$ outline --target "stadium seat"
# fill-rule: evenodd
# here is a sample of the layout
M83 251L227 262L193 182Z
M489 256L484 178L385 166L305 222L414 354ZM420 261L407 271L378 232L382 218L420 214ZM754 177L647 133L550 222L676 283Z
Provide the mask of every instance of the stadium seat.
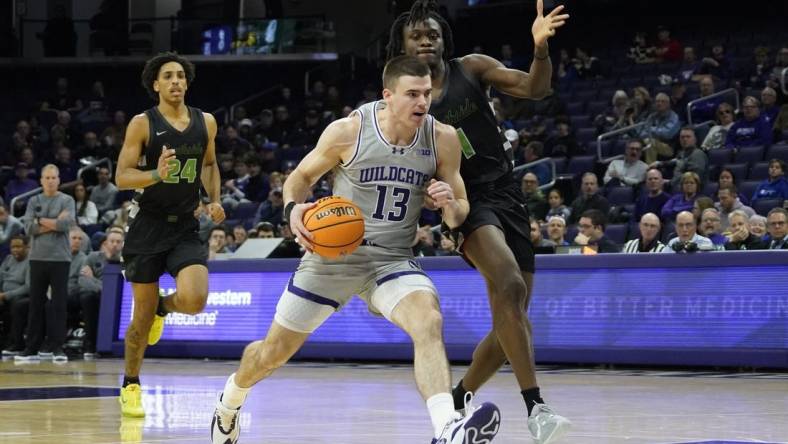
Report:
M767 216L769 211L774 208L783 206L783 199L759 199L752 203L752 207L755 212L763 216Z
M257 211L260 204L253 202L243 202L238 205L235 209L232 214L233 219L245 219L253 217Z
M588 90L579 90L575 92L574 96L574 100L585 103L596 99L598 92L596 89L590 89Z
M758 180L762 181L768 178L768 174L769 162L756 162L750 169L748 177L749 180Z
M576 130L576 139L579 144L587 145L595 141L597 134L596 128L584 127L585 128L580 128Z
M568 161L567 158L562 156L563 157L554 157L553 156L552 161L555 165L556 169L556 174L561 174L565 172L566 170L567 165Z
M567 168L567 173L578 175L581 175L587 172L593 172L596 160L595 156L575 156L569 160Z
M733 173L734 177L740 180L747 177L748 169L748 164L744 163L733 163L724 165L724 168L729 169Z
M708 151L709 163L710 165L721 166L726 164L730 162L733 154L733 150L729 149L716 149Z
M774 159L778 159L788 162L788 143L783 142L778 144L772 145L767 152L765 159L768 160Z
M714 198L716 195L719 187L719 183L718 182L714 182L708 181L705 185L702 192L703 195Z
M571 116L580 115L584 114L585 102L576 101L574 102L569 102L566 106L566 113Z
M596 100L588 102L586 109L586 113L593 118L598 115L603 113L606 109L609 102L605 100Z
M752 180L744 181L737 185L739 192L749 199L751 199L759 185L763 181Z
M608 188L606 197L611 205L622 205L632 203L634 196L634 191L632 187L626 186L615 186Z
M626 242L628 228L628 224L611 224L606 227L605 231L605 235L611 240L617 244L621 245Z
M589 117L586 115L574 115L570 116L570 123L573 129L574 128L581 128L586 127L589 123Z
M751 165L762 160L765 151L763 146L751 146L749 147L743 147L738 149L735 155L735 163L746 163Z

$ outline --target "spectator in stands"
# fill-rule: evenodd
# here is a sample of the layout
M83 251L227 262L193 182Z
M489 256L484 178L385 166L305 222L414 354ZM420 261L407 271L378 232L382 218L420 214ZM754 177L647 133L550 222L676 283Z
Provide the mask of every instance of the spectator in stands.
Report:
M78 146L75 153L77 158L88 157L96 157L101 155L103 150L100 144L96 133L92 131L86 131L83 135L81 145Z
M720 97L708 97L715 93L715 81L710 75L703 75L699 82L700 97L697 99L703 98L707 99L694 104L691 109L691 113L693 118L693 123L700 123L714 120L716 111L719 105L722 101Z
M548 247L553 248L557 245L553 241L543 238L540 224L537 220L532 218L530 222L530 238L532 245L536 248L543 247L541 248Z
M33 180L28 177L29 173L28 165L20 162L16 164L15 171L15 177L7 182L5 189L5 201L10 205L13 198L17 196L32 190L38 187L38 184ZM15 209L11 209L12 213Z
M749 222L749 226L750 232L762 240L766 239L768 235L767 226L767 218L758 214L755 214L750 217Z
M25 214L22 219L26 232L33 237L30 255L30 276L31 274L29 329L25 351L15 358L21 361L38 360L40 350L44 358L51 358L59 362L68 361L62 347L66 337L66 317L68 274L71 257L68 239L68 234L75 221L74 201L71 197L57 190L60 183L57 167L50 164L42 168L41 179L43 193L32 197L28 202ZM44 322L45 304L50 305L46 310L46 322ZM51 289L49 299L47 295L47 288Z
M208 244L209 260L212 260L216 258L218 254L228 253L229 252L226 247L227 241L227 235L225 227L222 225L218 225L211 228L208 240Z
M342 111L344 103L342 99L340 91L336 85L329 85L326 91L326 96L324 102L324 110L330 113L329 120L334 120L340 118Z
M571 157L583 154L581 149L572 130L570 122L564 119L557 119L555 125L555 132L548 137L544 143L544 157L557 157L562 156L567 157Z
M601 66L599 59L592 56L590 48L584 48L578 47L575 51L575 58L573 59L573 63L578 76L581 79L595 79L601 77Z
M637 186L645 181L648 168L647 164L640 160L643 148L643 142L638 139L632 139L627 142L624 158L613 160L609 165L606 171L603 181L605 185L609 187L620 186Z
M772 87L765 87L761 92L761 98L762 108L761 116L767 123L772 128L780 110L780 106L777 105L777 93Z
M701 180L701 184L706 182L708 170L708 157L702 150L697 147L697 141L694 129L690 125L681 129L679 136L679 142L682 149L675 158L669 161L656 162L654 166L674 166L673 177L671 183L674 189L677 188L684 173L688 172L692 172L698 175Z
M669 158L673 156L674 151L672 145L672 141L678 133L680 128L680 122L677 114L671 108L670 99L666 93L660 93L656 95L655 104L655 111L648 115L640 132L640 137L646 141L646 143L651 145L651 149L645 152L645 160L647 164L653 164L660 155Z
M10 255L6 256L0 265L0 319L9 331L8 347L3 349L2 354L3 358L17 355L23 352L25 346L24 339L24 333L28 311L30 278L28 254L28 242L26 237L16 234L10 241ZM0 335L0 344L5 342Z
M722 44L717 44L712 47L712 51L711 55L702 59L702 66L700 70L701 74L709 75L722 80L727 80L731 78L732 72L731 64L725 53L725 49Z
M12 149L15 151L20 151L23 147L32 146L36 143L32 133L31 126L28 121L23 119L18 121L16 125L16 129L12 137Z
M683 59L679 67L677 77L679 84L683 85L683 83L698 80L698 75L702 66L701 62L697 58L695 48L687 45L683 50ZM683 108L675 108L679 110Z
M90 253L90 239L86 237L82 229L77 226L73 226L69 232L69 241L71 257L70 260L67 287L67 314L78 314L80 305L79 298L79 278L81 270L87 255L84 251L85 246Z
M717 124L711 127L704 140L701 146L701 148L705 151L716 149L724 148L728 132L734 123L734 110L731 104L724 102L719 104L717 111Z
M274 116L275 120L271 130L270 139L280 145L289 144L290 137L293 131L293 124L290 118L290 111L287 106L281 104L275 107Z
M578 223L579 232L574 240L574 244L584 246L594 247L598 253L616 253L620 252L620 248L611 240L605 236L605 229L607 222L605 214L597 209L589 209L582 213Z
M630 105L634 105L635 111L632 117L632 122L637 123L646 120L650 114L654 111L654 104L651 95L646 87L642 86L638 86L633 89L632 97L632 101Z
M632 61L637 64L647 64L654 63L657 57L656 48L647 44L645 32L637 32L633 40L633 44L629 49L627 56Z
M753 87L760 87L766 84L766 82L773 68L773 62L769 56L769 48L764 46L757 46L753 52L753 61L750 65L749 71L747 75L747 84Z
M512 129L508 129L504 131L504 136L511 146L511 150L514 166L518 166L526 163L524 155L524 147L520 143L520 138L519 134L516 130Z
M556 71L555 72L559 91L568 91L574 82L578 77L568 50L564 48L561 49Z
M430 225L425 225L418 228L416 234L415 245L412 247L413 255L419 257L432 256L436 256L435 241L434 234Z
M746 214L748 221L750 216L754 215L755 211L751 208L741 203L737 197L737 190L736 186L731 184L731 185L720 186L717 193L719 201L714 207L720 212L721 222L721 226L723 230L727 229L730 223L729 216L736 211L740 211Z
M749 215L740 210L735 210L729 215L730 225L727 231L728 242L724 245L725 250L756 250L767 249L768 247L760 238L749 231Z
M694 216L688 211L681 211L676 217L676 228L678 236L671 239L662 253L691 253L699 251L710 251L715 249L711 240L705 237L700 235L696 232L697 226Z
M456 250L456 246L454 241L451 237L441 233L439 247L436 251L436 256L456 256L460 254Z
M783 70L788 67L788 46L783 46L780 50L776 55L775 62L773 66L772 65L772 70L768 79L766 85L776 89L779 88L781 75Z
M125 111L120 110L116 110L113 116L112 125L108 127L101 133L100 138L101 142L108 150L109 157L116 160L124 141L127 124Z
M297 127L292 139L291 144L312 147L316 145L319 137L324 128L320 119L320 115L316 109L308 109L304 116L304 122Z
M548 238L554 243L558 246L567 246L571 244L565 240L566 232L566 221L563 217L557 216L548 217L547 226Z
M737 185L737 181L734 172L729 168L723 167L719 173L718 182L718 188L727 185ZM737 197L742 204L747 205L750 203L750 198L753 196L744 196L740 191ZM714 197L716 200L716 193Z
M655 51L657 59L662 62L676 62L682 59L682 46L677 40L671 37L670 32L666 27L660 26L657 30L657 36L658 42L656 46L656 51Z
M260 148L260 143L257 143L258 137L261 137L260 142L264 143L270 140L271 138L274 121L273 113L271 109L266 108L261 111L259 117L259 123L255 128L254 126L252 132L256 147Z
M541 159L544 149L544 144L537 141L532 141L525 146L524 151L524 159L526 164L536 162ZM536 176L540 185L549 183L552 179L552 171L550 167L547 163L543 162L529 167L526 170Z
M634 119L636 110L634 106L631 102L627 93L623 90L616 90L611 100L611 106L603 113L594 117L593 125L597 128L597 132L600 134L633 125L635 124ZM553 156L549 152L548 155Z
M257 234L257 238L261 238L263 239L268 238L272 238L276 237L276 229L274 225L269 222L260 222L256 227Z
M233 227L233 234L235 239L235 243L236 249L242 245L246 240L248 238L248 234L246 229L242 224L238 224Z
M272 258L298 258L302 256L304 252L296 241L295 236L290 229L289 224L283 223L279 227L279 237L283 237L283 241L274 249L274 251L268 256Z
M237 126L238 130L239 137L248 142L252 145L253 137L252 130L254 123L250 118L241 119Z
M549 210L546 215L546 220L548 220L552 217L557 216L563 218L565 221L570 219L571 211L564 203L564 198L559 188L553 188L548 192L547 201L549 206Z
M714 208L708 208L702 211L698 232L703 236L709 238L715 247L715 249L723 249L724 244L728 241L727 237L722 234L721 220L719 212Z
M661 228L661 223L657 215L653 213L647 213L642 216L639 225L640 235L635 239L628 241L624 246L622 252L627 253L657 253L661 252L665 249L665 245L659 240L659 235Z
M548 211L548 205L542 192L539 188L540 182L536 175L528 171L522 178L522 191L524 195L526 204L530 215L538 220L544 220L545 217Z
M709 197L705 196L701 196L696 199L693 206L692 213L698 223L700 223L702 214L706 209L711 208L715 208L715 204L713 200Z
M681 211L691 212L694 206L694 202L700 195L698 194L701 184L699 176L693 172L687 172L681 175L681 182L682 191L677 193L666 202L661 211L662 221L672 221Z
M0 254L6 251L6 244L14 237L22 233L23 229L22 222L11 214L8 210L8 207L4 204L0 204ZM27 242L25 239L25 246Z
M99 215L103 215L108 211L115 209L116 205L116 199L118 191L117 187L110 181L110 173L108 168L104 167L99 167L97 174L98 184L91 189L90 195L90 199L95 205Z
M599 192L598 181L597 176L591 172L587 172L582 176L581 189L581 194L572 202L571 207L570 223L576 223L584 212L591 209L595 209L601 211L603 215L607 215L610 209L610 204L606 198Z
M219 142L221 153L231 153L236 159L241 158L247 153L253 150L251 143L241 137L237 129L234 125L230 124L225 127L224 135Z
M237 177L229 180L224 183L224 192L222 196L222 205L229 208L234 209L241 203L246 203L250 202L246 195L246 190L248 186L250 178L247 163L238 159L234 166L234 170Z
M781 138L786 139L786 138L782 136L788 129L788 103L782 105L778 114L775 120L773 128L775 134L781 135Z
M77 178L78 167L72 159L71 151L68 147L62 146L64 147L59 147L55 155L55 159L54 164L61 170L61 180L65 181L66 183L75 181Z
M79 295L83 319L85 323L85 334L83 344L83 358L88 359L95 358L97 333L102 287L102 278L104 270L107 264L119 264L124 241L124 235L122 230L113 229L109 231L101 245L100 251L93 252L86 257L81 268L78 280Z
M95 203L89 200L85 186L81 183L77 183L74 187L73 191L73 195L76 207L76 212L77 224L82 226L92 225L98 223L98 211Z
M272 225L277 226L281 223L282 219L283 205L284 207L281 188L274 188L269 194L268 198L260 204L256 213L253 224L256 225L261 222L270 222Z
M786 235L788 231L788 212L786 209L777 207L770 210L767 216L767 227L770 239L768 249L788 249L788 238Z
M765 180L759 185L754 194L751 201L753 203L760 199L788 199L788 182L785 177L785 162L779 159L771 159L769 162L769 178Z
M248 182L245 191L244 190L247 199L253 202L262 202L267 196L270 190L268 176L262 173L262 169L259 158L255 153L250 153L244 158L249 176Z
M682 123L686 123L686 118L685 114L689 100L687 93L686 85L680 80L674 80L671 84L671 92L670 96L671 104L671 109L677 110L677 114Z
M737 121L730 129L727 135L726 142L726 147L731 148L738 148L750 146L767 146L771 144L772 140L772 126L767 123L760 115L760 104L758 100L751 96L746 96L742 103L743 118Z

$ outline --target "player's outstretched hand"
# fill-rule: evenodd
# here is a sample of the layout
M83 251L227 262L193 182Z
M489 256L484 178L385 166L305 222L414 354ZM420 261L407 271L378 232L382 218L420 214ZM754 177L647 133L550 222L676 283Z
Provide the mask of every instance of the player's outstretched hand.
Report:
M445 208L450 202L454 201L453 191L450 185L444 182L432 179L427 190L427 194L432 201L433 208Z
M169 177L170 169L170 160L175 159L175 149L170 149L165 144L162 148L162 151L158 160L157 170L161 179L164 180Z
M555 35L556 29L564 25L569 16L568 14L559 14L564 8L563 4L558 6L545 16L543 12L543 0L537 0L537 15L532 26L532 33L536 48L544 46L549 38Z
M306 211L314 207L317 204L314 202L310 202L308 203L296 204L293 208L290 214L290 228L292 232L296 237L299 244L309 252L313 252L311 241L314 238L311 232L308 231L304 225L303 220L303 216Z
M223 208L221 204L215 202L211 202L206 207L208 215L210 216L213 223L215 224L219 224L225 220L225 213Z

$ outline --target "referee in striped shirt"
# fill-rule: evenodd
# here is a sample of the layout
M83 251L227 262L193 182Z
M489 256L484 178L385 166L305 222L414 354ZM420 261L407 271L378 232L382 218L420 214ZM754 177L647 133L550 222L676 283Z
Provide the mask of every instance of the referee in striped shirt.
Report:
M661 228L661 224L659 218L653 213L647 213L642 216L639 225L640 235L638 238L628 241L621 252L626 253L660 253L667 247L659 239L659 235Z

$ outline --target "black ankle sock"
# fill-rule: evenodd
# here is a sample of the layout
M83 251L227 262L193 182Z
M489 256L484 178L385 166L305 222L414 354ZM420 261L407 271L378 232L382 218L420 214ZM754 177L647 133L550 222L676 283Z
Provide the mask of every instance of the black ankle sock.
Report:
M130 377L124 375L124 377L122 387L126 387L131 384L135 384L139 385L140 384L140 380L138 376L134 377Z
M544 402L540 395L540 391L539 387L533 387L533 388L522 390L521 393L526 404L529 417L533 408L537 404L544 404Z
M463 386L463 382L464 381L460 380L457 385L452 391L453 400L454 402L454 406L455 410L465 409L465 396L468 392Z
M164 297L160 297L158 303L156 313L156 315L162 317L166 317L169 312L165 309L164 304Z

